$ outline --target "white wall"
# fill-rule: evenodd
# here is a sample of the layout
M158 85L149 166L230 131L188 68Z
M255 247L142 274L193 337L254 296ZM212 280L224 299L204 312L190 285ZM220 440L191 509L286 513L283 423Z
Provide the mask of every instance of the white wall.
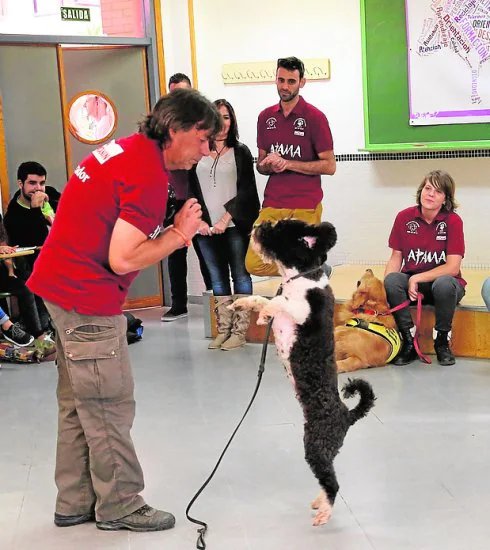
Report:
M325 112L332 128L336 154L357 153L364 145L362 76L359 0L303 0L299 3L288 0L249 0L245 3L237 0L194 0L199 89L212 100L223 96L232 103L236 111L242 140L256 153L256 123L258 112L279 100L274 84L246 85L224 85L221 78L222 63L270 60L291 55L302 58L315 57L329 57L331 61L331 80L307 83L303 91L304 98ZM389 255L387 240L394 217L399 210L414 203L414 193L424 174L437 168L449 171L457 182L457 198L461 205L459 212L464 219L467 248L465 264L483 264L490 268L490 217L487 213L490 203L490 158L465 158L404 161L369 161L339 162L336 176L323 178L324 200L324 218L335 224L340 240L330 256L330 261L370 264L384 263ZM201 286L196 267L190 281L190 293L199 293ZM259 190L263 190L265 178L258 174ZM174 26L173 35L179 34Z
M165 68L167 83L170 76L178 72L185 73L192 81L192 71L190 41L189 30L188 5L186 1L182 0L163 0L162 5L162 27L164 48Z

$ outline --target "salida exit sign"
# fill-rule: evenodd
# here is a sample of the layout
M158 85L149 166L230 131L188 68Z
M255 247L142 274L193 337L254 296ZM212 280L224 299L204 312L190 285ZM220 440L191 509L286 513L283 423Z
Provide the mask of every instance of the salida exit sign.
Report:
M61 21L90 21L90 8L77 8L61 7Z

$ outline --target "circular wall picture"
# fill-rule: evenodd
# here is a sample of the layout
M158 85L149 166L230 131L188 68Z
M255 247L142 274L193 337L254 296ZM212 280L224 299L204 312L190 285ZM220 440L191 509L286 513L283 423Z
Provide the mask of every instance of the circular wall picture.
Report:
M68 107L70 131L75 138L82 142L92 144L97 144L105 141L109 139L115 131L117 126L117 111L112 101L106 96L100 92L96 91L86 91L79 94L72 99Z

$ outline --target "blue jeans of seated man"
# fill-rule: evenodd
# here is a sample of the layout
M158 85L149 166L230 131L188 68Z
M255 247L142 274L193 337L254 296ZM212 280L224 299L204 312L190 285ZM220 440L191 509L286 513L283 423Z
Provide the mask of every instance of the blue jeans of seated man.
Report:
M432 282L418 283L418 291L424 295L423 303L434 305L435 315L435 329L438 331L451 331L453 317L457 305L461 300L465 293L464 287L459 283L457 279L451 276L440 276ZM384 281L388 302L393 308L408 299L408 283L410 278L409 274L399 272L395 272L387 275ZM409 308L407 307L393 313L396 322L399 330L403 330L410 329L413 325L412 319Z
M211 279L213 294L216 296L227 296L232 295L230 281L230 271L233 282L234 294L252 294L252 285L251 278L245 267L245 260L248 244L248 240L238 231L236 227L230 227L222 234L210 236L196 236L204 261L208 269Z
M488 277L484 282L483 284L481 293L484 301L488 310L490 311L490 277Z

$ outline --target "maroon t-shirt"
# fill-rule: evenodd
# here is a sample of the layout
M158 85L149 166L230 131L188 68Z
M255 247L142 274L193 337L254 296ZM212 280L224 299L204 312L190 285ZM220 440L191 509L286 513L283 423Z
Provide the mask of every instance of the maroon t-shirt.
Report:
M325 115L319 110L307 102L300 96L297 104L286 119L279 103L266 109L260 113L257 125L257 146L268 153L277 152L286 160L313 161L320 159L317 154L333 150L333 141L328 121ZM268 207L294 209L314 209L322 201L321 175L305 175L290 171L270 175L265 189L263 207Z
M139 272L118 275L110 268L108 256L110 242L115 222L120 218L134 226L152 239L159 235L165 214L168 190L168 177L164 166L162 152L155 141L149 139L142 134L136 134L104 145L92 153L80 163L63 191L54 223L27 284L32 292L66 310L74 310L83 315L116 315L120 313L130 285Z
M448 255L459 255L464 258L465 249L463 223L459 215L454 212L440 212L431 224L427 223L423 218L418 205L399 212L395 220L389 239L389 248L402 252L403 260L402 272L410 274L422 273L444 264ZM456 278L463 287L467 282L461 277L461 271Z

